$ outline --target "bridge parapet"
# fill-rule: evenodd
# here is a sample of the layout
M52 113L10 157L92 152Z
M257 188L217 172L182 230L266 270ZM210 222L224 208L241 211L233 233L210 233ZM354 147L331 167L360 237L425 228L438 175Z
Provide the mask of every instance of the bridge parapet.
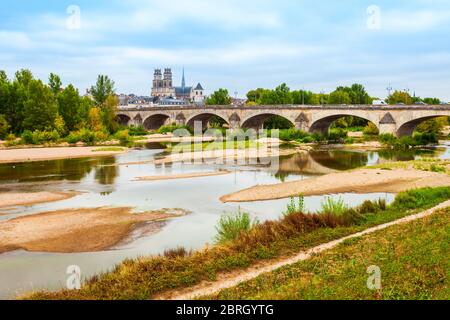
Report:
M201 121L203 126L207 126L211 118L216 116L221 118L231 128L250 128L261 129L265 121L272 116L277 115L289 120L296 128L311 132L319 132L326 133L333 122L342 117L351 116L362 118L370 121L378 127L381 133L391 133L399 136L412 134L417 125L426 120L444 116L450 116L450 105L431 105L427 106L419 105L307 105L272 105L250 106L212 106L200 107L196 105L188 106L156 106L145 108L132 108L120 107L118 113L121 123L133 125L142 124L148 129L157 130L161 125L171 123L192 125L196 121Z

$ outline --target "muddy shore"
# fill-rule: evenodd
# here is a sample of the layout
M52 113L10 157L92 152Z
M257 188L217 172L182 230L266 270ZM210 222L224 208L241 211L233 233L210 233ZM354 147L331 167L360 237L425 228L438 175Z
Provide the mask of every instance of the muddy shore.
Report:
M69 210L62 210L31 215L0 222L0 253L21 249L34 252L70 253L103 251L111 248L126 240L137 228L145 226L148 228L149 224L155 223L186 214L180 210L164 210L133 214L131 208L96 208ZM160 227L159 223L154 225Z

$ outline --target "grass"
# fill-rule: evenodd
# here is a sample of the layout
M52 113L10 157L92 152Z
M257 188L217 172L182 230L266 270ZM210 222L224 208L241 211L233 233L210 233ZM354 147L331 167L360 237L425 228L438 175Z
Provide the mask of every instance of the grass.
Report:
M344 200L340 197L337 199L332 198L334 197L326 197L324 201L322 201L321 206L321 212L325 214L327 213L332 214L339 216L343 214L348 211L349 207L345 204Z
M371 166L367 168L388 170L399 169L413 169L421 171L425 171L450 174L450 160L434 158L425 158L411 161L397 162L387 163Z
M256 141L250 140L244 141L216 141L212 142L192 143L187 143L167 144L168 146L166 150L167 152L178 151L188 152L205 151L210 151L229 150L233 149L238 150L242 150L254 148L258 148L262 145Z
M311 299L318 300L353 299L420 300L437 299L448 300L450 296L450 286L448 274L450 269L449 255L450 241L450 207L427 218L406 224L397 225L385 230L360 238L349 240L335 249L320 254L309 260L285 267L207 298L210 299L245 300L250 299L273 300L300 300ZM372 265L381 269L381 290L370 290L367 285L369 275L368 270Z
M286 216L292 214L300 212L306 212L305 202L305 198L304 195L299 195L296 202L295 198L293 197L290 198L290 202L288 203L286 211L282 214Z
M393 204L384 208L378 204L373 212L368 212L367 205L352 209L340 216L329 214L305 214L300 212L284 216L280 221L269 221L253 226L250 230L243 232L234 240L186 255L174 255L138 258L134 260L129 259L120 264L113 270L87 280L79 291L37 292L26 297L32 299L148 299L167 291L192 286L206 280L215 280L218 274L248 267L259 261L292 255L301 251L366 229L370 227L392 221L429 208L450 199L450 187L432 189L428 188L401 193Z
M250 230L254 226L259 223L256 221L252 221L249 213L243 212L239 209L237 213L230 215L225 215L221 217L216 228L217 234L215 239L216 243L221 244L231 241L236 240L242 233Z
M120 152L124 151L124 148L116 147L101 147L103 148L98 148L94 150L91 151L93 152Z

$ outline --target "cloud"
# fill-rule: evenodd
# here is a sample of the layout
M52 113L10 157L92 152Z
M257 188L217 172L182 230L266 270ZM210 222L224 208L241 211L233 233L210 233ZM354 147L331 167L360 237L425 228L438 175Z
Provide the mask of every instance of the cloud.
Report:
M394 11L382 11L381 16L382 29L387 31L394 32L411 33L430 30L435 28L443 24L450 22L450 11L438 11L426 10L418 11L396 10Z

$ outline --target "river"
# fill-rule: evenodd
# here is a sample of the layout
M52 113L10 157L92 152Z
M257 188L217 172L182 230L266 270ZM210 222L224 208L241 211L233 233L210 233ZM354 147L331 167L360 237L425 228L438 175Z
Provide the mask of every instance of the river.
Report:
M84 278L110 269L127 258L163 253L166 249L183 246L189 249L198 249L214 241L215 225L222 214L239 210L248 212L260 221L279 218L289 200L281 200L235 204L224 204L218 200L221 196L259 184L268 184L308 178L329 172L347 170L383 162L412 160L423 155L450 159L450 148L446 144L432 151L420 151L400 152L390 151L364 152L331 150L327 151L313 151L308 154L295 154L281 158L279 168L275 173L262 166L213 165L209 164L192 165L176 164L156 165L149 163L122 165L128 163L137 163L159 158L163 151L161 145L149 144L142 148L133 150L129 153L112 157L63 160L0 165L0 191L16 190L72 190L81 192L78 196L64 201L17 208L0 214L0 221L31 214L62 209L110 206L134 207L136 212L169 208L182 208L192 213L161 224L161 230L154 234L142 236L136 234L123 245L105 252L66 254L42 253L32 253L21 250L0 255L0 298L12 298L25 292L42 289L52 290L64 287L67 279L66 268L71 265L80 266ZM157 181L135 181L137 177L159 175L210 172L219 169L226 169L232 171L230 175L212 176L192 179ZM368 200L382 198L392 202L394 194L342 194L334 196L343 198L347 204L354 206ZM306 208L311 211L319 210L323 196L305 198Z

